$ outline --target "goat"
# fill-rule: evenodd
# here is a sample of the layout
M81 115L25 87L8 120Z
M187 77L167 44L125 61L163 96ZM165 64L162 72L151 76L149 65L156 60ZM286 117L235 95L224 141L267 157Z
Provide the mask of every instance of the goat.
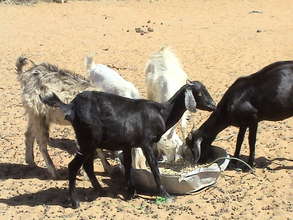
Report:
M53 178L57 178L57 175L55 167L48 153L47 148L49 137L49 127L51 123L54 123L62 125L71 125L68 121L64 119L64 114L58 109L51 108L41 102L39 98L39 95L49 91L56 93L65 102L70 102L80 91L91 90L100 91L101 88L91 86L90 82L78 75L67 70L60 69L56 66L48 63L44 63L37 65L26 57L20 56L16 62L16 70L18 81L20 82L22 93L22 102L28 117L28 125L25 134L25 144L26 148L25 153L25 162L31 165L35 165L34 160L33 146L36 138L40 151L45 161L48 171ZM111 166L106 160L102 152L98 150L98 155L101 159L104 168L107 172L111 172ZM33 67L27 69L26 71L22 71L25 65L29 64L29 60Z
M179 60L176 56L174 52L168 47L162 47L159 51L151 55L146 65L145 70L147 90L147 98L154 101L162 103L167 101L184 85L188 79L187 75L183 69ZM190 117L187 111L180 120L181 130L184 139L185 137L185 130L187 126L187 121ZM172 136L175 129L175 126L173 129L167 132L167 134L170 133L170 137Z
M195 163L200 158L199 162L203 162L207 159L209 152L209 147L219 133L230 125L239 127L234 157L239 158L241 147L247 128L249 128L249 133L248 137L250 150L248 164L254 166L256 136L257 132L258 122L265 120L272 121L278 121L286 119L293 116L293 61L284 61L282 62L276 62L269 65L257 72L248 76L239 78L230 86L223 96L216 109L205 122L201 125L199 129L190 133L186 139L186 143L192 152Z
M79 94L74 98L70 104L65 104L54 94L41 97L42 101L50 106L59 108L64 112L66 119L70 121L74 129L79 148L78 152L75 157L68 165L69 175L69 197L72 207L78 207L79 203L75 196L75 181L77 172L82 165L96 191L101 192L101 187L96 178L93 171L93 156L94 152L97 147L111 150L122 150L124 159L125 175L127 185L127 189L125 199L131 199L135 194L135 189L130 177L130 173L132 160L131 153L131 149L140 146L145 156L153 174L160 195L166 197L170 197L161 183L157 162L154 157L153 144L159 141L161 137L166 131L177 123L187 109L194 112L197 108L211 111L214 107L211 97L202 83L196 81L189 84L184 85L174 96L165 103L157 103L149 100L139 99L131 99L104 92L86 91Z
M96 87L102 88L103 91L114 94L129 98L135 99L139 99L140 97L138 89L130 82L126 80L117 72L111 68L106 65L100 64L95 64L92 57L87 57L86 56L85 61L86 68L89 74L89 79L92 84L98 86Z
M92 85L101 88L105 92L106 92L122 96L128 98L137 99L141 98L138 89L130 82L126 80L117 72L111 68L105 65L101 64L95 64L92 57L87 56L85 59L85 63L87 71L89 75L89 79ZM142 152L141 148L132 148L132 167L138 169L146 169L145 159ZM118 151L116 154L116 160L120 161L118 155L122 152Z
M181 64L179 60L174 53L171 48L167 47L163 47L158 51L151 55L147 63L145 68L147 91L147 98L154 101L162 103L167 101L169 99L185 84L188 79L187 75L183 69ZM184 143L177 134L176 131L176 125L170 129L163 135L161 140L158 142L157 147L159 157L163 155L163 157L167 158L167 161L174 160L179 156L177 153L178 149ZM191 116L190 112L186 111L180 120L180 124L181 132L184 139L186 136L187 121L189 120Z

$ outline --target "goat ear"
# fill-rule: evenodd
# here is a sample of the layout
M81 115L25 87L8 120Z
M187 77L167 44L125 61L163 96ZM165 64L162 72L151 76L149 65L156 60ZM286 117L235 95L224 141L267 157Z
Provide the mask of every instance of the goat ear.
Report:
M196 105L197 105L191 89L187 89L185 92L185 103L186 109L190 111L191 112L196 112Z

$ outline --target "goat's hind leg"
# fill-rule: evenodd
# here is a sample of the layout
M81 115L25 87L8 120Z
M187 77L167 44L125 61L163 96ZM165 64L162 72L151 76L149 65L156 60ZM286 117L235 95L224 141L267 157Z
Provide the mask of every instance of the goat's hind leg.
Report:
M254 166L255 152L256 137L258 124L256 123L258 122L254 123L253 125L249 126L249 137L248 135L249 142L249 146L250 152L249 157L248 164L253 167Z
M69 189L69 200L72 206L72 208L78 208L79 206L79 201L76 197L75 192L76 186L76 176L78 171L84 162L84 156L79 154L76 154L75 158L69 163L68 168Z
M134 198L136 194L135 188L132 181L131 176L131 167L132 161L131 148L127 149L124 149L123 152L123 158L124 156L123 162L125 169L125 177L127 185L127 193L125 197L126 201L127 200Z
M29 114L27 129L25 133L25 162L30 165L35 165L34 158L33 148L35 139L34 127L33 121L32 114Z
M49 137L49 126L44 117L36 118L34 123L35 127L36 130L34 131L36 135L37 142L39 146L40 151L44 159L48 170L50 174L53 178L57 178L57 173L54 165L48 153L47 148L48 141Z

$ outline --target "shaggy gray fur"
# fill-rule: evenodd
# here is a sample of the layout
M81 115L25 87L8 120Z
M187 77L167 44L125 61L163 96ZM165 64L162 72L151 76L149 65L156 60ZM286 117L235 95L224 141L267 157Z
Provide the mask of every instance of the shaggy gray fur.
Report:
M64 125L69 125L68 121L64 121L64 114L58 109L52 108L42 103L38 95L44 95L53 92L58 95L63 102L68 103L79 93L86 90L102 91L100 88L91 86L88 80L68 70L60 69L56 66L48 63L43 63L37 65L26 57L20 56L16 62L16 69L17 77L20 83L22 92L22 102L28 116L28 123L27 130L25 133L25 142L26 148L25 159L28 164L34 164L34 158L33 149L34 141L36 140L39 146L42 155L44 159L49 172L53 178L57 178L56 170L47 150L47 146L49 137L49 129L50 123L54 123ZM102 160L103 164L107 163L101 154L101 151L97 151ZM26 70L22 70L29 64L32 66Z

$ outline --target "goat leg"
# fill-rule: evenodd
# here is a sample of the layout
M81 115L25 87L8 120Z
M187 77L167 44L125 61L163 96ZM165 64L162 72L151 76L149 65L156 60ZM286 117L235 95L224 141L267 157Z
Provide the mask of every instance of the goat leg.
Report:
M106 173L108 173L110 176L113 172L113 168L109 163L106 158L102 150L98 148L96 151L97 151L98 156L100 159L104 169Z
M152 148L150 144L146 145L145 144L142 148L144 155L145 156L153 174L155 181L157 185L158 191L160 196L167 198L171 198L171 197L167 192L161 182L159 169L158 168L158 163L156 159Z
M131 148L128 148L123 150L123 162L125 169L125 178L127 185L127 193L125 197L126 201L127 200L134 198L136 193L135 188L132 181L131 176L131 167L132 161Z
M25 133L25 160L27 164L31 165L35 165L34 158L33 147L35 139L35 137L33 133L32 124L30 118L29 120L27 130Z
M79 206L79 202L77 198L76 199L75 190L76 176L78 171L82 165L84 161L84 156L77 154L73 160L69 163L68 168L69 189L69 201L71 204L73 209L74 208L78 208Z
M39 146L40 151L45 161L48 171L52 177L52 178L57 179L57 174L56 169L48 153L47 148L47 141L43 140L37 140L37 142Z
M34 132L36 135L36 139L39 146L39 148L43 158L44 158L47 168L51 176L55 179L57 178L57 173L54 165L48 153L47 147L49 138L49 126L44 117L35 117L34 119L35 121L33 122L35 126L34 129L35 129Z
M245 134L247 127L245 126L241 126L239 129L238 135L237 137L236 148L234 153L234 157L237 158L239 158L242 144L244 139ZM237 165L238 163L238 162L234 160L235 161L231 161L233 165Z
M97 179L94 173L94 163L93 165L94 158L94 154L87 159L85 161L83 164L83 168L85 171L95 191L100 195L102 195L104 193L102 188Z
M254 125L249 126L249 137L248 135L249 143L249 147L250 151L248 164L253 167L254 166L255 150L256 139L257 129L258 125L257 122L253 124Z

